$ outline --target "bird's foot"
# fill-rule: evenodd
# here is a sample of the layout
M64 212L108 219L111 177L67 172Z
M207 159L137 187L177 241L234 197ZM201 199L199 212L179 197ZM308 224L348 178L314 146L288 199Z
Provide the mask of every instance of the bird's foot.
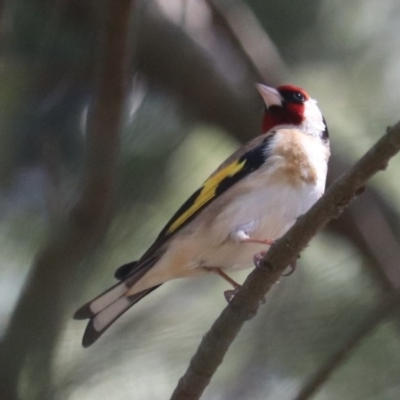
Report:
M224 292L224 296L228 303L232 300L232 299L237 293L241 287L241 285L239 284L230 277L224 272L223 272L221 268L215 267L202 267L205 269L209 271L217 274L230 284L234 288L231 290L227 290Z
M253 256L253 262L256 268L259 268L261 264L262 259L263 259L267 252L266 251L262 251L257 253ZM282 274L282 276L286 277L292 275L295 271L297 267L297 265L296 260L289 265L290 270L286 273Z
M227 302L230 303L230 302L233 298L238 292L241 286L239 286L231 290L228 290L224 291L224 296Z
M297 267L297 263L298 262L294 261L289 265L290 270L286 273L282 274L282 276L287 277L293 274L295 271Z
M253 256L253 262L256 268L259 268L262 260L266 254L268 252L264 251L261 251L257 253Z
M205 269L209 271L217 274L221 277L231 285L233 286L234 290L235 290L241 287L241 285L239 284L230 277L224 272L223 272L221 268L215 267L202 267Z

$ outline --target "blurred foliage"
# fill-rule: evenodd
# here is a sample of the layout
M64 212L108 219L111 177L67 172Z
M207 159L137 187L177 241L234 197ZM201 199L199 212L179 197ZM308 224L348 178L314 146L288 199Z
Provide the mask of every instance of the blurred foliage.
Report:
M23 399L42 399L43 387L48 386L48 398L78 400L106 397L114 399L167 399L203 335L225 305L222 294L226 283L212 277L168 283L131 310L94 346L84 351L79 345L85 324L70 320L75 308L113 283L114 268L138 257L150 245L168 218L217 165L239 145L238 137L197 115L190 98L143 71L132 73L130 98L127 103L122 141L115 216L100 249L89 256L63 297L64 317L55 354L51 355L52 373L37 380L41 354L29 354L23 367L19 390ZM85 156L85 116L93 96L91 72L97 61L95 57L97 15L102 12L102 2L84 1L15 0L2 4L2 62L0 70L0 333L4 333L38 250L44 246L50 228L63 218L76 200ZM319 101L330 128L332 151L340 159L356 160L388 126L399 119L400 71L399 43L400 5L396 0L299 1L225 0L225 7L248 6L278 49L289 68L288 81L305 87ZM258 315L244 328L206 392L204 399L291 399L309 377L324 363L385 293L365 266L370 262L348 239L329 232L319 235L302 256L295 275L281 280ZM214 27L207 3L199 0L137 1L132 32L132 49L137 49L137 33L147 35L152 23L168 23L176 29L169 38L158 38L176 64L175 46L182 37L193 51L202 51L209 65L221 74L221 80L232 88L232 94L249 102L249 115L261 105L252 90L254 79L224 33ZM399 397L400 333L397 318L380 325L314 397L318 400L357 399L391 400ZM393 207L398 218L400 189L397 173L400 163L398 157L373 183ZM211 101L217 90L212 86L206 88ZM182 73L189 92L192 82ZM235 276L244 279L248 270ZM252 134L251 128L240 139ZM194 72L202 77L202 68Z

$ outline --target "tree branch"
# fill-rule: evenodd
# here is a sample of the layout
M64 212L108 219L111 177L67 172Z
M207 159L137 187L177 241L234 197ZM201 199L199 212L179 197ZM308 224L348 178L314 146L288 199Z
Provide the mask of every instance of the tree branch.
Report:
M202 341L186 372L179 382L177 387L172 395L171 400L194 400L199 398L219 366L222 362L226 352L245 322L255 314L264 297L279 279L287 266L296 259L298 255L306 246L315 234L327 224L330 220L339 216L343 210L357 195L361 194L368 180L376 173L386 168L389 160L400 150L400 122L393 127L387 129L387 133L347 172L330 187L325 194L305 215L301 216L287 233L273 245L261 263L260 267L255 269L248 277L238 293L220 315Z

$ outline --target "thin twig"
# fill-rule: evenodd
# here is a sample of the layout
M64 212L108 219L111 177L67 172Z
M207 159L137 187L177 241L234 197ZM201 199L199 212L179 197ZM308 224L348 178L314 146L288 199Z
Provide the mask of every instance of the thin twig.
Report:
M343 210L355 197L361 193L367 182L374 174L386 168L389 160L400 150L400 121L392 128L388 128L387 132L354 166L331 186L324 195L305 215L301 216L290 230L272 246L259 267L250 274L237 294L214 323L210 330L203 339L186 372L179 382L177 387L172 395L171 400L198 400L219 366L231 344L239 332L243 324L256 313L260 303L268 292L280 278L285 268L293 262L317 232L325 226L330 220L339 216Z
M241 1L230 2L211 0L204 0L211 10L214 21L223 30L246 64L254 78L258 80L272 85L279 84L287 73L287 68L277 48L269 36L261 27L257 19L246 4Z

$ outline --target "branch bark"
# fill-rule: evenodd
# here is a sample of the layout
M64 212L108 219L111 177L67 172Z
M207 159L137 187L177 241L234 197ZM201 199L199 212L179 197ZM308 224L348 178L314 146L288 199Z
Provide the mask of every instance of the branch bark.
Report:
M225 354L246 320L254 316L264 297L279 279L287 266L296 259L298 255L306 246L316 233L326 225L331 219L336 218L342 213L343 209L363 191L366 183L374 174L386 168L389 161L400 149L400 122L393 127L387 129L387 133L346 173L333 184L324 195L305 215L301 216L290 230L272 246L258 268L249 275L238 293L220 315L203 339L186 372L179 382L177 387L172 395L171 400L198 400L224 358Z
M19 398L18 387L19 377L29 356L36 359L35 370L30 372L31 380L35 379L36 398L51 398L51 370L52 353L57 342L62 319L62 301L66 290L80 267L80 262L95 249L106 229L112 212L121 120L124 105L129 54L127 45L133 0L109 0L104 14L104 19L99 26L99 66L95 88L97 92L89 118L87 134L87 162L83 190L79 201L65 223L49 236L49 241L34 263L28 280L20 298L0 348L0 385L2 389L2 398L6 400L14 400Z

